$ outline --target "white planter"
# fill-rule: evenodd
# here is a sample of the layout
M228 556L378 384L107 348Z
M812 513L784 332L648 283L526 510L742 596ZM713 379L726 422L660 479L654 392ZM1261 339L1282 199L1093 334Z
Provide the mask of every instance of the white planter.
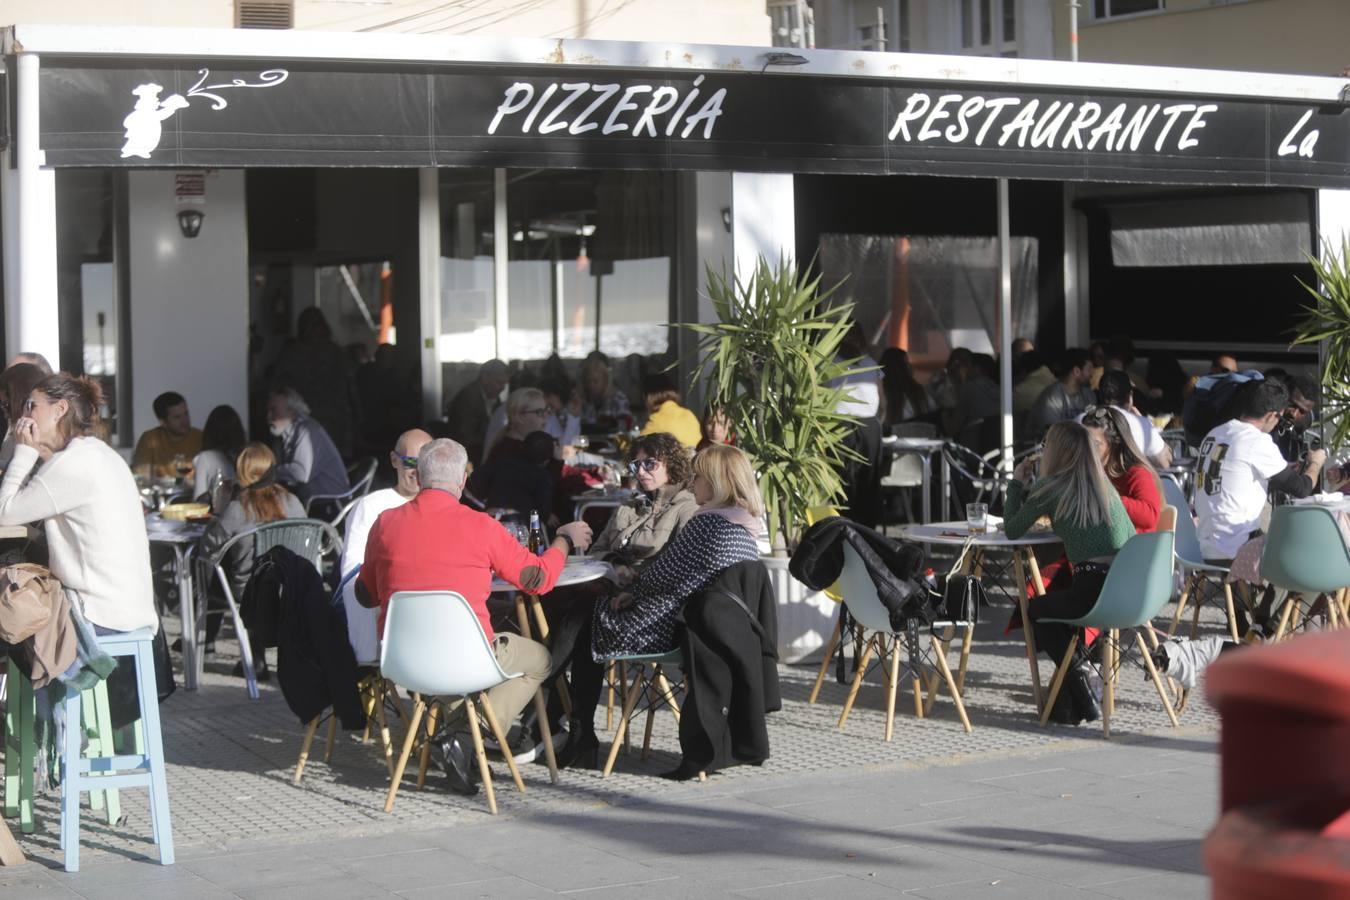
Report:
M784 663L797 663L820 658L825 644L833 630L838 614L838 604L820 591L813 591L791 576L788 570L788 559L762 556L762 560L769 572L777 600L778 637L777 646L780 661Z

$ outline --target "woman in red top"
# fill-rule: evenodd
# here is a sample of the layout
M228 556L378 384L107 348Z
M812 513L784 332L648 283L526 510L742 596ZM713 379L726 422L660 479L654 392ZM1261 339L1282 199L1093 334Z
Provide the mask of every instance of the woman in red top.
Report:
M1118 492L1137 534L1155 531L1163 504L1159 478L1132 437L1128 424L1119 412L1107 406L1091 407L1083 417L1082 424L1087 427L1099 452L1107 476Z

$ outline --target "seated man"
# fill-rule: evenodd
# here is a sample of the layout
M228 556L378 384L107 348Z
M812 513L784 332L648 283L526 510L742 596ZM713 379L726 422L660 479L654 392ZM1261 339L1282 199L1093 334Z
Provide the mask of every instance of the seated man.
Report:
M1243 385L1235 399L1239 416L1211 430L1201 444L1196 473L1195 503L1201 549L1206 561L1227 567L1240 547L1258 532L1268 493L1274 489L1294 497L1306 497L1316 489L1326 457L1325 450L1310 451L1305 462L1288 464L1270 435L1289 402L1288 391L1280 381L1253 381Z
M171 391L160 394L153 402L153 410L161 425L143 432L135 445L132 462L133 468L149 465L153 477L177 477L182 473L176 472L175 458L180 457L190 466L193 459L201 450L202 434L200 430L192 427L187 402L181 394Z
M1172 462L1172 453L1151 420L1136 411L1133 399L1134 388L1127 374L1122 371L1109 369L1104 372L1097 391L1100 405L1107 406L1121 414L1128 425L1132 438L1150 463L1159 468L1168 468ZM1083 416L1079 416L1077 421L1082 421Z
M1081 348L1069 348L1060 356L1058 381L1045 389L1038 398L1028 414L1027 423L1027 435L1040 439L1052 424L1062 421L1075 419L1097 400L1089 384L1093 371L1091 355Z
M336 445L321 424L309 417L309 407L295 389L283 388L272 391L267 404L267 415L271 434L278 439L276 479L290 488L304 502L314 495L337 495L346 492L350 487L346 469Z
M413 500L381 515L370 532L357 584L358 598L364 607L379 607L381 632L390 598L395 592L413 590L454 590L463 596L474 610L504 672L523 672L522 677L506 681L488 691L488 699L504 729L515 719L550 672L550 652L542 645L517 635L494 635L486 603L494 573L530 594L546 594L556 582L573 547L585 550L591 542L591 528L581 521L560 527L548 550L537 556L518 544L499 522L460 503L466 477L467 452L460 444L444 438L426 443L419 454L417 471L420 491ZM477 792L471 755L457 732L460 726L447 721L433 741L434 755L446 773L450 789L467 796Z

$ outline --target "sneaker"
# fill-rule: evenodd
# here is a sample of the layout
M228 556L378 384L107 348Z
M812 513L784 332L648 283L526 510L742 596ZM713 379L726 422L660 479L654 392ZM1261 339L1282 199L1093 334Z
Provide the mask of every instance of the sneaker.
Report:
M465 796L475 796L479 789L476 770L471 764L473 757L456 735L441 739L439 735L431 740L429 749L431 759L446 776L447 785L453 792Z
M528 764L544 755L542 744L534 741L528 732L518 726L513 726L508 733L507 741L511 751L513 760L518 764ZM484 735L483 741L485 750L504 756L500 747L493 736ZM555 735L555 748L558 746Z

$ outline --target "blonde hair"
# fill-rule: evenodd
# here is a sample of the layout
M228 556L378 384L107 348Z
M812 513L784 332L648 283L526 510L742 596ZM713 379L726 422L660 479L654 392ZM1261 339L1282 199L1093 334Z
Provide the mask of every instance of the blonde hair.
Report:
M517 419L526 409L539 404L546 404L544 392L537 388L526 387L518 389L510 393L506 403L507 423L509 428L516 425Z
M709 506L737 506L757 517L763 514L763 505L757 486L754 472L749 457L738 448L728 445L711 445L698 453L693 460L693 474L704 476L713 491Z
M1110 517L1109 499L1114 490L1106 475L1086 428L1077 422L1061 422L1051 426L1046 436L1041 464L1041 479L1031 491L1031 500L1043 497L1058 498L1052 516L1056 522L1062 521L1080 527L1109 523Z
M236 460L236 475L241 491L239 500L248 518L255 523L265 523L285 518L284 497L288 493L285 488L269 481L265 484L259 484L274 471L276 459L271 449L259 442L251 442L242 449Z

